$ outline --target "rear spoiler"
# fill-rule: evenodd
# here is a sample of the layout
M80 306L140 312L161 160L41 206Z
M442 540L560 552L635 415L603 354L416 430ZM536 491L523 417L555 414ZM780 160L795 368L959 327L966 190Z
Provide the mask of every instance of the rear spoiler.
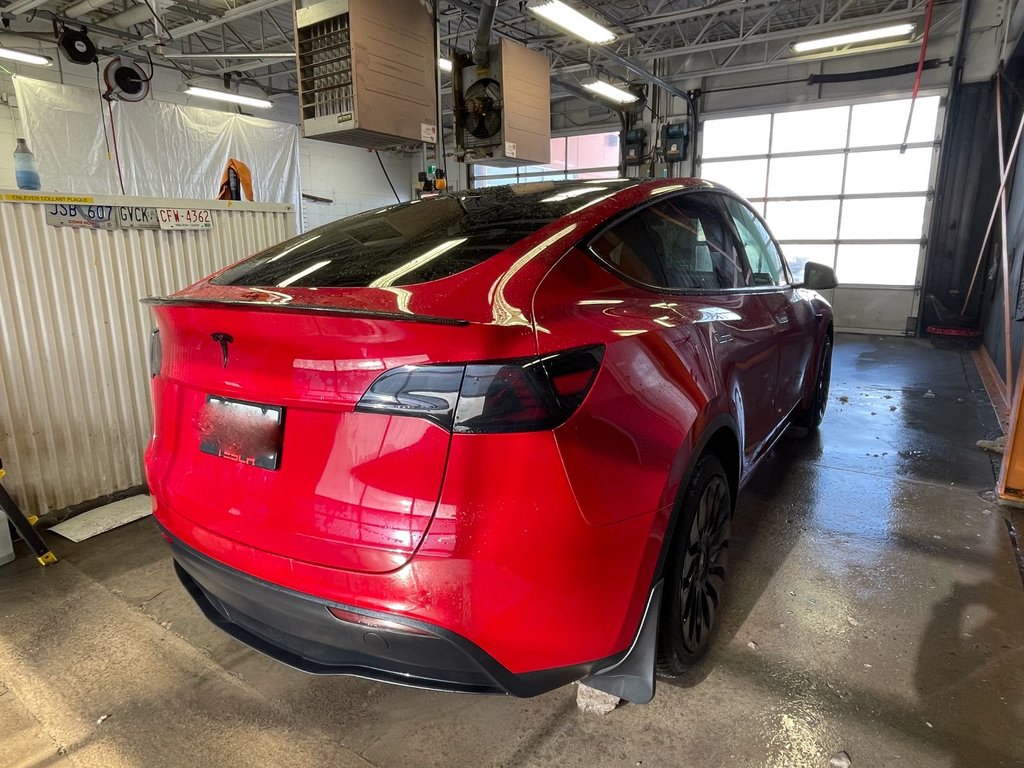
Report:
M470 324L468 320L403 312L398 312L305 304L188 297L149 297L139 300L143 305L201 308L246 309L264 311L369 318L450 326L466 326Z

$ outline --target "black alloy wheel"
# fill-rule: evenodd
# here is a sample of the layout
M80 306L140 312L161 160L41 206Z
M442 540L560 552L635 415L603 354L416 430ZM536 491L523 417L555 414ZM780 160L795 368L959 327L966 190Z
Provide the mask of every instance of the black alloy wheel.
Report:
M707 650L716 625L716 620L724 596L732 509L732 500L727 477L719 459L713 455L706 455L697 463L684 499L672 553L667 566L664 599L659 630L658 673L670 677L680 675Z
M817 367L814 387L810 401L806 408L799 410L794 416L792 420L793 425L807 429L809 434L818 428L822 422L827 409L831 377L833 343L831 337L827 335L823 339Z

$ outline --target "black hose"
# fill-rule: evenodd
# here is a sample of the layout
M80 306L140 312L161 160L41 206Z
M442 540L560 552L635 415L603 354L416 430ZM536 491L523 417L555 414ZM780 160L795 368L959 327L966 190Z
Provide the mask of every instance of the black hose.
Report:
M846 73L826 74L812 74L806 81L808 85L852 82L896 76L916 73L918 69L918 63L899 65L891 67ZM923 62L922 69L935 69L948 63L947 59L930 59Z
M391 189L395 196L398 203L402 203L403 202L399 196L391 180L378 151L374 149L374 152L377 158L383 173Z

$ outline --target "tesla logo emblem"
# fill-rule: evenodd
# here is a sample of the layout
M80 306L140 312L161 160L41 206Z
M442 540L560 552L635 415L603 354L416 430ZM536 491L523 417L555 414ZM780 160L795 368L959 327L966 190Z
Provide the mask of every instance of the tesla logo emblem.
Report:
M228 334L218 332L212 334L211 338L220 345L222 353L222 365L225 369L228 363L229 351L229 346L233 341L233 337Z

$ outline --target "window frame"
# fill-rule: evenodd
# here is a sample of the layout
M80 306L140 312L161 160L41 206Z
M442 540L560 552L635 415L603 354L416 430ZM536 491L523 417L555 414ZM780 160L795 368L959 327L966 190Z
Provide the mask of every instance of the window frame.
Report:
M741 197L733 193L727 194L719 193L722 208L727 222L735 228L734 218L725 201L729 198L733 200L753 215L754 219L760 223L774 247L782 268L782 275L784 282L771 286L755 286L761 288L772 288L783 289L799 287L795 282L783 250L780 244L766 221L753 206ZM734 230L734 235L737 239L747 261L748 267L750 266L750 259L738 230Z
M468 185L471 190L508 184L521 184L545 181L596 181L620 177L620 169L618 162L621 156L621 144L619 145L615 165L574 168L568 168L569 141L573 139L593 136L620 135L617 130L601 130L588 132L568 132L550 136L551 140L561 139L565 141L562 161L564 168L522 173L523 168L535 166L488 166L496 169L499 173L478 175L474 169L479 163L468 164ZM601 175L585 179L570 179L569 175L598 174ZM495 185L486 182L499 182Z
M621 212L610 220L586 235L578 244L581 249L601 266L629 285L666 296L693 296L778 293L795 287L783 253L775 237L762 217L741 197L722 188L701 188L685 190L671 195L655 197ZM782 285L704 289L684 288L677 289L647 284L624 273L600 255L593 247L595 241L627 219L654 205L672 200L679 200L697 195L706 195L710 200L711 205L720 217L730 237L734 238L734 243L748 273L752 273L746 251L736 232L731 216L716 196L733 198L746 207L761 221L776 247L783 262L787 283Z

